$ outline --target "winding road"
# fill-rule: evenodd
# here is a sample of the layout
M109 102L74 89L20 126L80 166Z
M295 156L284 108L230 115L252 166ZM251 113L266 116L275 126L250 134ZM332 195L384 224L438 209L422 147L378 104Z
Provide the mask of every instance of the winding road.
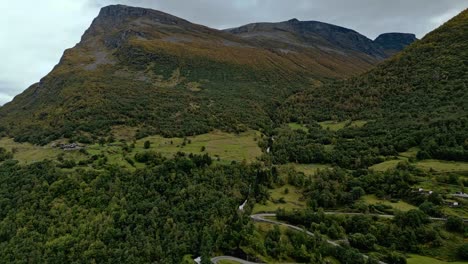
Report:
M272 220L267 218L277 217L275 213L262 213L260 214L255 214L250 216L253 221L266 223L274 225L282 226L305 233L310 236L315 236L312 232L305 230L302 228L292 225ZM242 264L262 264L260 263L256 263L247 261L237 258L229 256L219 256L211 259L212 264L217 264L224 260L236 261ZM364 215L375 216L383 218L393 218L396 216L392 215L366 214L360 213L331 212L325 212L325 214L330 215ZM340 246L336 241L328 240L327 238L326 242L331 245L336 246ZM429 219L433 221L445 221L448 219L442 218L438 218L430 217ZM379 261L379 264L388 264L382 261ZM363 254L364 258L368 258L368 255ZM468 222L468 219L463 219L464 222Z
M262 214L255 214L250 216L254 222L262 222L280 226L284 226L288 228L302 232L304 232L308 235L311 236L315 236L312 232L305 230L302 228L292 225L275 221L270 219L265 218L268 217L276 217L276 214L272 213L266 213ZM262 263L257 263L249 262L244 260L229 256L220 256L218 257L212 258L211 261L213 264L217 264L222 260L229 260L238 262L242 264L260 264ZM327 239L326 242L334 246L340 246L337 242L330 240ZM379 260L379 264L387 264L387 263L380 261ZM364 258L368 258L368 256L363 254ZM332 214L334 213L329 213Z
M347 216L359 215L374 216L382 218L388 218L390 219L396 217L393 215L373 214L355 213L337 212L325 212L326 215L349 215ZM443 218L429 217L429 220L434 221L447 221L447 219L445 218ZM464 223L465 222L468 222L468 219L463 218Z
M242 264L258 264L260 263L256 263L243 260L238 258L227 256L218 256L220 257L215 257L211 259L211 261L213 264L217 264L221 262L219 261L225 260L229 261L233 261L238 262Z

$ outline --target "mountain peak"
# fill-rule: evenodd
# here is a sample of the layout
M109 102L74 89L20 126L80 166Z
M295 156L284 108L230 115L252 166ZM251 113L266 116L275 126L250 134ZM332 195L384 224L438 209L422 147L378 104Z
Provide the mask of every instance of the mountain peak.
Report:
M294 18L287 21L290 23L296 23L300 22L297 18Z
M384 33L378 36L375 40L376 43L387 41L389 40L400 41L407 44L407 45L417 40L416 35L411 33L403 33L395 32L391 32L389 33Z
M376 116L387 115L389 119L397 116L414 118L423 117L425 123L431 119L439 121L445 119L465 117L468 107L468 94L466 89L468 66L465 59L468 48L468 9L419 40L409 46L396 56L381 64L376 68L364 74L340 83L331 83L305 93L301 93L284 108L291 112L291 106L301 108L300 103L307 110L314 109L304 120L313 120L317 118L330 119L332 115L323 117L323 109L334 109L333 115L344 119L348 117L366 119L372 119ZM374 41L387 48L399 47L402 40L412 41L416 39L414 34L394 33L386 33L379 37ZM298 114L306 112L301 109L291 114L296 122Z
M415 35L416 34L407 33L403 33L394 32L390 33L385 33L378 36L374 41L374 43L380 46L385 52L387 54L390 56L400 51L417 40L418 40Z
M98 16L93 20L92 24L83 37L85 39L88 37L103 34L107 34L126 27L131 24L138 28L146 26L165 25L173 26L177 25L181 26L190 25L191 23L183 19L163 12L151 9L138 7L134 7L123 5L109 5L101 9Z
M133 18L144 17L150 18L156 21L168 23L177 23L181 21L186 21L182 19L166 13L159 11L151 9L138 7L134 7L123 5L109 5L101 9L97 19L110 18L116 20L121 20L119 21L125 20L129 18Z

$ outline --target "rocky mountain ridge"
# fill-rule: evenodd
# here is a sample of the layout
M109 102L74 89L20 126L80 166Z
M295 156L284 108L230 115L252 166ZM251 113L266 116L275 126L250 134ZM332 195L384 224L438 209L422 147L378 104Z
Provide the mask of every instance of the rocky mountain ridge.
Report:
M229 131L242 131L249 128L268 129L274 124L277 105L296 92L335 79L343 79L370 69L383 60L386 54L373 45L371 40L352 30L319 22L303 22L292 20L274 25L262 24L223 31L192 23L188 21L156 10L120 5L111 5L103 8L75 47L65 51L60 61L53 71L0 109L1 133L13 136L18 140L42 144L64 137L79 141L92 141L99 137L108 136L116 126L128 127L139 135L161 134L167 136L183 136L204 133L214 129Z
M359 33L350 29L330 24L316 21L300 21L297 19L292 19L287 21L276 23L254 23L235 28L227 29L224 31L234 34L243 38L261 43L264 45L271 45L281 47L292 47L297 49L306 48L304 47L339 52L347 52L351 51L363 53L377 59L383 59L393 55L386 52L389 50L400 51L412 43L417 40L414 34L398 33L386 33L382 34L374 41Z

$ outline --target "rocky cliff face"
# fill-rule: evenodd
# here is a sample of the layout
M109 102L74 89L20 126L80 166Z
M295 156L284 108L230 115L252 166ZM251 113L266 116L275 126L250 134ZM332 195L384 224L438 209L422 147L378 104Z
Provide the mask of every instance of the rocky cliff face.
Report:
M379 35L375 40L374 43L380 46L388 56L391 56L398 52L402 50L407 46L418 40L414 34L404 33L387 33Z

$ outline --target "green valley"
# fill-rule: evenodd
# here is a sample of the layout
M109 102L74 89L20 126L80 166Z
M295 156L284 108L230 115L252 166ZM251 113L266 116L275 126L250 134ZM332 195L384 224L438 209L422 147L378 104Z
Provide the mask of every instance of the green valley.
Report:
M462 12L420 40L410 33L385 33L372 40L354 30L322 22L293 19L276 23L263 22L222 30L207 27L152 9L119 5L104 6L76 46L65 51L60 61L50 73L0 108L0 263L141 263L226 264L243 263L393 264L468 263L468 9Z

